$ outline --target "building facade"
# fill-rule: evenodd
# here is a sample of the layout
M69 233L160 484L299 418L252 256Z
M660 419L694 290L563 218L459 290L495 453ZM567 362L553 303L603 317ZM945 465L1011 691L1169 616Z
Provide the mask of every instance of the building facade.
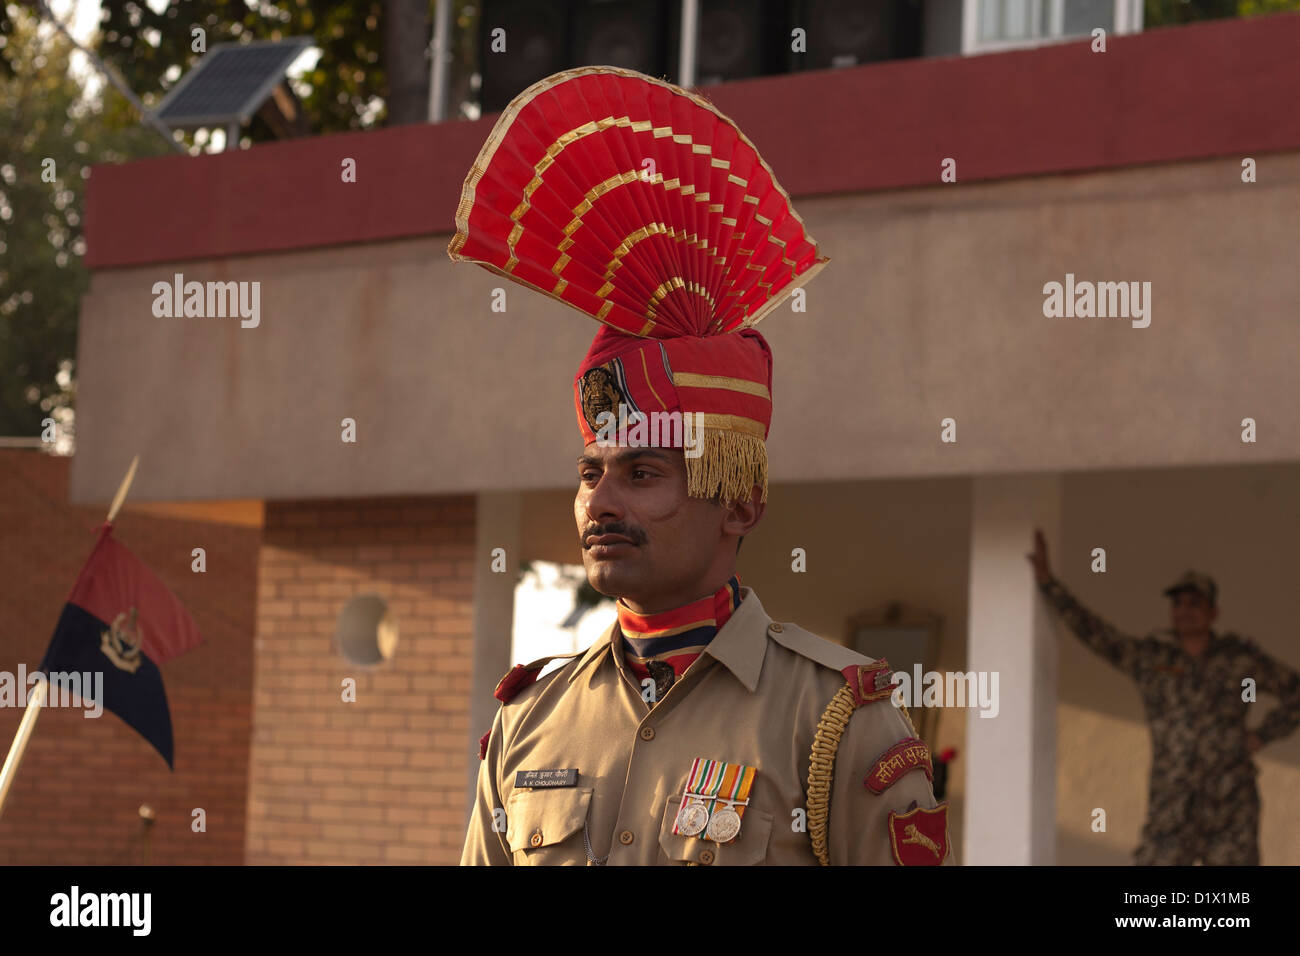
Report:
M1083 42L975 57L897 62L723 84L706 91L769 162L831 264L807 288L806 311L778 308L761 326L775 354L770 507L739 565L771 614L841 640L854 613L900 600L943 620L937 670L999 672L998 717L945 707L930 744L959 749L948 787L963 863L1126 862L1143 818L1149 750L1137 692L1050 624L1024 559L1034 526L1046 529L1060 575L1098 611L1137 633L1167 624L1161 588L1189 565L1219 578L1225 624L1296 667L1300 654L1287 600L1287 554L1300 529L1296 210L1300 208L1300 127L1294 120L1300 16L1286 15L1114 37L1103 55ZM492 720L492 687L508 666L514 572L528 560L574 561L572 374L596 326L555 302L446 259L461 183L494 118L293 141L224 154L95 167L87 206L91 288L82 306L77 443L69 495L76 506L108 500L133 453L143 455L131 500L174 504L253 499L266 508L257 559L244 859L251 863L456 861L479 737ZM1264 863L1299 863L1300 823L1281 796L1300 783L1300 747L1292 739L1260 754ZM340 610L363 592L385 597L400 637L391 660L352 665L331 643ZM180 281L258 283L256 316L159 317L155 287ZM1050 285L1136 283L1119 316L1049 316ZM1092 572L1093 548L1107 550L1107 573ZM493 290L505 284L505 311L493 311ZM1107 831L1092 828L1096 808L1107 809Z

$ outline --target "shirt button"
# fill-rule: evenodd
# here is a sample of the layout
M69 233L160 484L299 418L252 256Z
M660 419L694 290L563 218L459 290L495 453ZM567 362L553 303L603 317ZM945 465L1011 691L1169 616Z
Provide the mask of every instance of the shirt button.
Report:
M648 741L654 739L655 735L655 731L653 727L647 725L640 730L639 735L642 740Z
M783 625L775 622L770 625L770 629L772 632L779 633L783 633Z
M708 865L714 861L714 851L706 849L700 853L699 861L701 864Z
M619 835L620 844L629 845L634 842L634 834L628 830L624 830Z
M533 833L530 839L530 844L534 847L542 846L543 838L540 828Z

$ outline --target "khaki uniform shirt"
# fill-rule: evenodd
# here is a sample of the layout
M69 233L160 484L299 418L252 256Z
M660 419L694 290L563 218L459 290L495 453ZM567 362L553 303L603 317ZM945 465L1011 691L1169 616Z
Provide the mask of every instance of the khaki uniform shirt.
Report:
M593 857L610 865L817 865L804 818L811 745L820 717L846 679L839 669L872 660L789 624L772 623L752 589L742 588L740 605L700 655L652 708L610 641L619 638L616 623L586 651L524 689L497 711L482 764L461 864L586 865ZM905 715L886 699L865 704L854 710L838 748L829 805L829 864L895 864L888 824L889 812L937 806L929 780L920 768L904 773L878 796L863 781L878 756L913 733ZM686 779L696 757L755 766L757 773L738 837L726 844L672 833ZM516 788L517 771L578 769L577 787ZM956 863L950 848L942 862Z

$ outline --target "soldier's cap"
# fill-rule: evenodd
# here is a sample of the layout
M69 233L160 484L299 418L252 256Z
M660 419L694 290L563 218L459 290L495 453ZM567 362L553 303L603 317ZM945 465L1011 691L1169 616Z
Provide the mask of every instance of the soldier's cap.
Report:
M1217 586L1215 582L1210 576L1193 571L1188 570L1162 593L1166 596L1173 597L1184 591L1193 591L1200 594L1206 598L1213 607L1217 604Z

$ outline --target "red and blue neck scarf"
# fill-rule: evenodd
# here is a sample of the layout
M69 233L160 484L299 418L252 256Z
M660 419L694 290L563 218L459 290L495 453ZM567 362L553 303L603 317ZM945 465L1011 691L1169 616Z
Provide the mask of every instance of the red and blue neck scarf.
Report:
M738 577L734 576L715 593L681 607L649 615L637 614L620 602L616 604L623 657L629 671L639 682L649 677L655 681L654 701L658 701L677 678L683 674L725 624L741 601Z

